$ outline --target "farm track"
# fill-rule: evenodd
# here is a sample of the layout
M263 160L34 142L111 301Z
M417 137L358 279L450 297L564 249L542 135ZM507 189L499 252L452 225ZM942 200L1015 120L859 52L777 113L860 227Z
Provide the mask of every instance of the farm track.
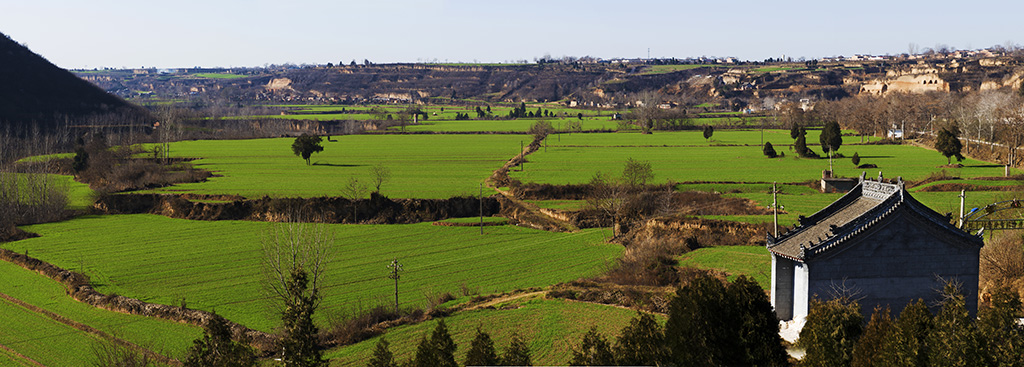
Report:
M501 167L493 172L491 176L485 180L487 186L506 199L513 208L508 218L527 225L532 228L542 230L568 232L579 231L576 227L541 210L537 205L517 199L511 192L499 190L500 183L510 180L508 174L512 167L520 166L525 162L526 156L540 149L543 138L536 138L517 155L511 158Z
M34 313L39 314L58 323L66 325L73 328L96 336L103 339L111 341L121 346L127 347L141 352L154 359L166 364L175 365L181 365L180 361L171 358L142 347L138 345L111 335L88 325L80 323L50 311L48 311L8 295L4 293L0 292L0 298L27 310ZM4 348L38 365L43 365L8 348Z
M0 344L0 349L5 351L11 355L16 357L32 365L37 366L45 367L45 365L20 353L4 345Z

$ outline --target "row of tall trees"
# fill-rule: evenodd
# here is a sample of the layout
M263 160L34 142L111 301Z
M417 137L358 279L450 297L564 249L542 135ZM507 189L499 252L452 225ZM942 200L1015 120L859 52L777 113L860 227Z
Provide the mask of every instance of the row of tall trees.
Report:
M906 136L920 133L935 138L944 128L952 131L951 126L955 125L967 153L973 153L979 146L984 145L997 156L991 157L1007 164L1016 165L1022 164L1017 150L1024 142L1024 96L1019 93L991 90L965 93L942 93L938 92L921 94L891 92L881 96L866 94L834 101L818 101L812 109L805 110L797 103L784 104L772 112L778 122L788 126L822 126L831 122L837 123L842 128L856 131L863 139L867 136L886 136L890 129L902 130Z
M398 363L390 349L390 343L384 338L379 339L371 358L367 363L367 367L395 367L399 366L418 367L454 367L459 366L456 354L457 346L452 337L444 320L439 320L430 336L424 335L417 347L415 356L411 359L402 364ZM517 334L513 334L510 344L503 353L499 355L489 334L478 327L474 338L469 348L462 359L462 365L469 366L493 366L497 365L514 366L532 366L532 359L528 344Z
M744 275L727 285L717 278L707 276L697 278L688 285L679 289L670 304L668 319L664 327L660 327L653 316L642 313L625 327L613 344L594 329L585 334L573 353L569 365L594 366L618 365L677 366L780 366L788 364L788 358L779 335L779 326L769 300L758 284Z
M859 305L849 298L840 297L827 301L813 301L797 346L806 348L806 354L800 364L813 366L1024 366L1024 327L1017 321L1023 316L1020 298L1011 291L1000 289L992 294L991 307L981 310L978 318L972 317L966 308L964 297L955 283L947 283L943 291L943 300L938 314L933 315L922 299L908 304L894 320L888 308L876 308L865 327Z

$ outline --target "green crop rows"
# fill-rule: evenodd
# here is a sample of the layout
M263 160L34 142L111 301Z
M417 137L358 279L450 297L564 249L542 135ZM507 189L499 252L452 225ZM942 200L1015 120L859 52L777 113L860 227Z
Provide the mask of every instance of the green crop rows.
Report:
M563 365L569 362L572 348L578 345L584 333L594 326L613 341L630 319L636 317L636 311L573 301L533 299L519 302L509 302L515 309L478 310L459 313L444 319L457 345L456 360L462 362L478 327L490 334L499 353L506 349L513 333L517 333L526 340L530 348L534 365ZM397 361L402 362L412 357L422 336L431 333L437 322L429 322L390 329L385 336ZM374 338L351 346L338 349L327 355L338 365L362 365L369 359L379 338Z
M153 215L126 215L119 216L81 217L70 221L24 227L42 237L5 244L6 248L31 255L67 268L82 270L97 284L97 290L104 293L116 293L156 303L177 305L184 300L189 307L217 312L230 319L261 330L269 330L278 323L274 305L261 294L261 240L271 223L228 221L207 222L171 219ZM461 285L487 293L554 284L596 274L621 253L621 246L603 243L609 231L599 229L570 233L553 233L512 226L486 227L484 236L474 227L445 227L423 223L410 225L330 225L326 227L336 235L329 264L321 315L372 307L385 302L393 291L393 284L386 277L386 265L395 257L402 262L406 271L400 283L400 300L404 306L421 306L428 294L446 292L458 294Z
M293 155L290 147L293 139L271 139L220 141L188 141L171 144L171 155L177 157L202 157L193 162L198 168L210 170L223 177L214 177L203 183L182 184L156 190L156 192L188 192L206 194L235 194L253 198L269 195L275 197L302 197L341 196L349 180L354 179L367 186L372 180L371 168L380 163L390 169L392 178L380 188L384 195L395 198L446 198L459 195L477 196L480 183L520 150L521 143L530 143L530 137L522 135L355 135L333 137L337 142L323 141L324 151L312 156L312 166L306 166L301 158Z
M598 171L619 175L627 158L650 162L657 182L668 180L679 182L697 181L762 182L803 182L820 179L821 171L829 168L827 159L802 159L787 151L787 157L770 159L763 156L761 147L757 145L756 131L722 132L716 134L716 139L724 144L755 144L748 146L693 144L703 139L699 131L687 132L624 136L617 143L609 138L619 134L575 134L561 137L561 142L548 141L548 147L529 156L525 172L513 172L511 176L525 182L562 184L587 182ZM871 178L881 170L887 178L901 176L908 180L921 180L940 169L946 162L944 157L933 151L905 145L844 145L839 152L850 155L857 151L863 163L871 163L879 166L870 170L858 169L847 159L837 159L833 165L836 176L856 177L866 170ZM963 168L947 169L949 173L962 177L1002 176L1003 167L967 158ZM776 136L789 132L775 131L771 135Z
M190 345L191 340L201 335L201 329L190 325L140 316L129 315L103 310L71 299L62 285L11 263L0 261L0 277L7 285L1 290L4 294L35 306L97 329L106 333L158 352L167 351L183 351ZM0 335L8 335L7 340L0 340L1 343L45 364L44 360L61 361L57 364L88 364L93 357L91 347L99 338L7 302L3 301L5 319L9 323L0 323L0 328L9 328ZM11 344L19 340L26 341L26 345L37 345L45 339L44 345L69 345L69 348L58 348L40 349L41 355L29 355L33 347L21 348Z

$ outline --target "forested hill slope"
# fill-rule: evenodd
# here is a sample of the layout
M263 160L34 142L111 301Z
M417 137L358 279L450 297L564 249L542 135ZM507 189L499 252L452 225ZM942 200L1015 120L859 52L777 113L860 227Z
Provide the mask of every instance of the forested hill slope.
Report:
M132 123L148 123L153 118L147 111L105 91L65 70L56 66L4 34L0 33L0 129L14 131L29 131L37 127L42 131L53 129L60 125L120 125Z

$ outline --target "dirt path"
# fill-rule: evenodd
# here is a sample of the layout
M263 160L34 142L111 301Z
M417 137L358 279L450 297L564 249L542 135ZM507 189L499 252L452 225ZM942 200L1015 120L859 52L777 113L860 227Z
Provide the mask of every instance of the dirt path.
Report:
M466 311L479 309L491 307L497 304L514 300L528 297L533 296L542 295L546 294L546 291L538 291L534 292L523 293L499 297L494 299L489 300L484 302L467 308L461 311Z
M136 350L162 363L174 365L181 365L180 361L168 357L157 353L125 340L116 337L90 326L83 324L47 310L38 307L3 293L0 293L0 298L19 306L27 310L41 315L54 321L71 327L75 329L89 333L122 346ZM3 347L3 349L10 351L15 354L41 366L39 363L17 353L9 348Z
M21 359L30 364L37 366L46 367L44 365L24 355L23 355L16 351L4 345L0 344L0 349L4 350L12 355Z
M534 204L518 199L511 192L498 189L509 181L508 173L514 167L519 166L525 161L526 156L538 151L542 140L536 139L527 146L518 154L510 159L485 180L487 186L505 198L515 208L510 211L509 218L536 229L552 231L573 232L579 229L570 223L550 215Z

